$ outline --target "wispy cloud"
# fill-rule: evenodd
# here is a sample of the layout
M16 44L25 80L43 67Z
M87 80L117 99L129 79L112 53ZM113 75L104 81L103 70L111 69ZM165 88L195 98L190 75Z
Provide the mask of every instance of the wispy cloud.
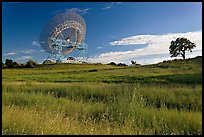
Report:
M124 2L111 2L111 4L122 4Z
M106 6L101 9L103 10L107 10L112 8L114 6L112 5L106 5Z
M19 58L16 59L18 60L22 60L34 58L31 56L22 56Z
M167 48L168 48L170 43L172 40L176 40L176 38L181 37L185 37L193 42L195 42L197 44L197 48L202 49L202 31L195 31L195 32L177 33L172 33L160 35L141 35L133 36L121 39L121 40L110 42L111 45L125 45L146 44L150 45L146 48L154 48L154 49L159 47L160 49L161 47L163 51L164 50L166 50L162 48ZM168 46L165 46L166 45Z
M27 49L29 50L18 51L25 54L33 53L37 51L33 49Z
M102 49L102 47L98 46L100 47L96 47L96 49Z
M53 14L57 14L65 12L75 12L81 15L84 15L90 13L87 11L90 11L90 8L71 8L67 9L67 8L63 10L57 10L53 12Z
M45 52L45 50L41 50L29 49L25 49L27 50L22 50L13 52L5 53L4 56L10 56L20 54L25 54L38 53Z
M40 52L47 52L44 50L40 50Z
M40 43L36 41L32 41L32 45L36 46L40 46Z
M111 9L114 5L123 3L121 2L112 2L106 5L102 8L100 9L105 10Z
M194 32L180 33L175 33L159 35L141 35L133 36L121 39L121 40L110 42L111 45L116 46L134 45L139 44L137 45L144 44L148 45L148 46L143 48L131 50L132 51L118 52L113 52L103 53L98 56L95 57L90 59L92 62L96 62L107 63L111 61L118 62L130 62L130 60L136 58L149 55L164 54L167 56L163 58L159 58L156 56L150 58L146 61L144 61L148 59L139 60L144 63L144 62L149 63L157 61L163 61L163 59L170 59L169 56L169 50L170 42L178 37L185 37L196 44L196 48L194 49L193 50L193 54L189 53L191 54L186 53L186 57L190 57L192 55L196 56L200 54L201 53L202 55L202 31L198 31Z
M15 52L12 52L4 54L4 56L9 56L19 54Z
M73 8L69 9L66 9L66 11L71 12L75 12L80 14L83 15L87 14L90 9L88 8L83 9L79 8Z

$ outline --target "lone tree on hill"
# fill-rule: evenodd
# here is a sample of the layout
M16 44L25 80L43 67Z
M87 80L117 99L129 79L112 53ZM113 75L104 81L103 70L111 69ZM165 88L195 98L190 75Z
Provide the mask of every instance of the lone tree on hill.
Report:
M195 46L196 47L195 43L193 43L189 40L186 38L177 38L176 41L171 41L171 45L170 45L169 49L171 56L169 57L178 57L176 56L180 55L184 58L182 59L185 59L185 51L189 51L192 52L191 48L192 50Z

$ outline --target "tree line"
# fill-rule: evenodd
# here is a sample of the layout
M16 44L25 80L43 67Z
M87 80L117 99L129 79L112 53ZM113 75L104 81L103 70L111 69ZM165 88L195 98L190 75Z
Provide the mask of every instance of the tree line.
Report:
M196 47L195 43L192 42L186 38L178 38L174 41L171 41L169 49L170 55L170 57L173 57L182 56L184 60L185 59L185 55L186 51L188 51L192 52L192 49ZM21 64L11 60L12 59L6 59L5 64L2 62L2 68L33 68L38 65L39 65L38 63L33 61L34 60L29 60L25 63L27 64ZM111 62L106 65L123 66L129 66L124 63L120 63L116 64L115 62ZM131 60L131 61L131 65L134 66L141 65L136 62L137 61ZM46 64L51 62L46 62L46 60L42 63L45 64Z
M2 62L2 68L33 68L38 65L40 65L38 63L33 61L34 60L29 60L25 63L27 64L19 63L18 63L10 59L6 59L5 63Z

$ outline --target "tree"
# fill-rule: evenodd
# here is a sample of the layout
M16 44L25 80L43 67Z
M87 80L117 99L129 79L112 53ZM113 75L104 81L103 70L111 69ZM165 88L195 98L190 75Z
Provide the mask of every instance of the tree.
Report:
M135 65L136 63L136 61L132 60L131 61L132 65Z
M6 67L11 68L9 67L13 67L12 66L13 61L10 59L6 59L5 63Z
M26 64L20 63L18 63L18 68L25 68L26 66Z
M13 68L17 68L18 67L18 63L17 62L13 62L12 66Z
M2 61L2 68L6 67L5 66L5 65Z
M133 60L131 60L132 66L135 66L140 65L140 64Z
M114 62L111 62L106 65L111 65L115 66L118 65Z
M45 60L44 59L43 64L49 64L53 62L49 60Z
M174 41L171 41L171 44L169 48L170 54L171 56L169 57L178 57L176 56L180 55L184 58L182 59L185 59L185 52L188 51L192 52L192 50L195 46L196 47L195 43L193 43L189 40L186 38L178 38Z
M37 63L31 60L28 60L27 64L26 62L26 67L30 68L34 68L37 64Z
M14 61L10 59L6 59L5 64L7 68L13 68L18 66L17 62L12 62Z
M118 63L117 66L128 66L124 63Z

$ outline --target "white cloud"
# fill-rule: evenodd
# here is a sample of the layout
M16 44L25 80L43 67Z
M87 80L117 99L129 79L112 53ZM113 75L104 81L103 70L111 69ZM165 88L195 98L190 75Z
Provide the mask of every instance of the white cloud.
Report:
M22 50L8 53L4 54L4 56L9 56L19 54L24 54L37 53L43 52L46 50L41 50L29 49L25 49L27 50Z
M112 8L114 6L110 5L106 5L106 6L102 8L102 10L106 10Z
M111 9L114 5L123 3L121 2L111 2L110 4L106 5L102 8L100 9L105 10Z
M102 47L98 46L100 47L96 47L96 49L102 49Z
M194 48L192 53L186 53L186 57L188 58L190 56L194 55L196 56L202 54L202 31L197 31L195 32L179 33L175 33L159 35L141 35L133 36L121 39L121 40L110 42L111 45L117 46L134 45L139 44L137 45L143 44L147 44L148 46L143 48L131 50L132 51L118 52L113 52L103 53L93 58L90 58L91 62L94 62L107 63L112 61L117 62L125 62L129 64L132 58L137 58L143 56L158 54L165 54L169 56L169 50L170 42L175 39L179 37L185 37L196 44L196 48ZM148 59L148 61L142 60L140 61L146 64L152 64L152 62L156 63L157 62L162 61L167 58L170 59L169 57L164 58L157 58L156 56Z
M84 8L86 9L78 8L73 8L67 9L67 8L63 10L57 10L52 12L52 14L57 14L65 12L75 12L82 15L88 14L88 10L89 12L90 8Z
M40 46L39 42L35 41L32 41L32 45L39 46Z
M124 2L116 2L116 4L122 4Z
M156 57L155 58L144 60L140 59L136 61L140 64L153 64L164 61L165 60L173 60L173 58L167 57L160 58Z
M122 2L110 2L113 4L122 4Z
M4 54L4 56L9 56L18 54L15 52L12 52Z
M82 15L84 15L88 13L88 10L91 10L88 8L84 9L76 8L72 8L70 9L66 9L66 11L70 12L74 12L78 13Z
M27 49L29 50L18 51L23 53L26 54L32 53L37 51L33 49Z
M17 60L21 60L30 59L33 57L31 56L22 56L19 58L17 58Z

